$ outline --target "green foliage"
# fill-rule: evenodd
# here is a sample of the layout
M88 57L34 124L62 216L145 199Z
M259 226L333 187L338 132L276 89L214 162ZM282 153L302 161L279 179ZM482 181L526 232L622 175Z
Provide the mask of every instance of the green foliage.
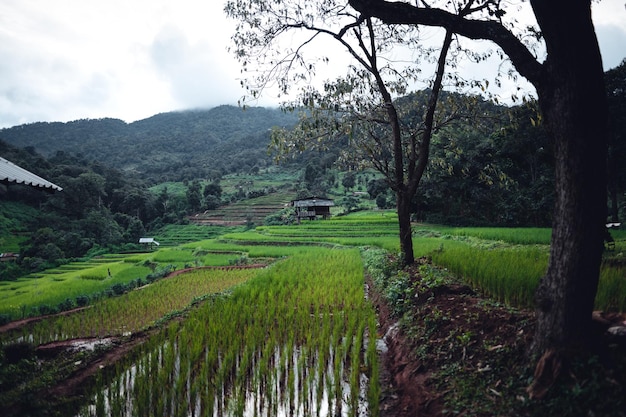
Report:
M344 208L344 213L346 214L351 212L359 208L359 204L360 202L358 198L354 196L343 196L338 202L338 204Z
M435 263L442 265L455 274L462 277L473 285L480 288L495 299L517 306L532 307L534 302L534 292L539 280L546 272L548 260L548 247L531 247L483 248L479 246L456 240L449 240L443 244L442 250L433 252L432 258Z
M264 225L268 226L287 225L295 224L296 220L295 214L293 208L285 208L275 213L265 217Z

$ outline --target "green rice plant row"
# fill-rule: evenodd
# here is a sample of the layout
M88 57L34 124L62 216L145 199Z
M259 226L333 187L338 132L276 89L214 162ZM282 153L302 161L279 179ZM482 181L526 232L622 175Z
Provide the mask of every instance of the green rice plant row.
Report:
M163 317L182 310L196 300L204 296L222 292L249 279L258 272L254 269L199 269L163 279L118 297L105 299L97 303L90 308L68 316L56 317L39 322L22 330L35 344L41 344L59 340L90 337L120 336L138 331L150 326Z
M42 274L37 277L31 274L30 278L22 278L14 282L9 289L0 288L0 314L5 314L14 319L26 317L32 314L34 309L40 306L55 306L68 299L73 300L79 297L101 292L117 284L125 284L136 279L142 279L152 272L150 268L142 265L127 264L123 262L114 262L90 267L81 270L52 274Z
M364 297L363 266L357 249L329 249L312 247L308 252L295 255L268 268L243 285L237 286L229 297L211 298L184 321L168 328L144 346L144 353L99 388L92 402L102 406L86 407L80 415L88 416L116 415L321 415L355 416L364 414L377 415L379 389L375 343L366 344L367 334L374 335L376 331L375 313Z

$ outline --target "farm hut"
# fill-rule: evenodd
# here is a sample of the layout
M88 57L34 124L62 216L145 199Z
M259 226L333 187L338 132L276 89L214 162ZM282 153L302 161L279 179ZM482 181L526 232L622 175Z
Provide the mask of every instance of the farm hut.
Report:
M155 238L149 237L143 237L139 239L139 243L148 246L151 250L154 249L155 244L157 246L159 246L161 244L153 239Z
M306 219L313 220L317 218L318 216L326 219L331 216L330 207L334 206L334 201L330 199L312 196L304 199L292 200L292 205L295 209L297 220Z
M57 191L62 191L62 188L54 184L11 162L1 157L0 158L0 184L7 186L15 184L20 184L37 188L52 192Z

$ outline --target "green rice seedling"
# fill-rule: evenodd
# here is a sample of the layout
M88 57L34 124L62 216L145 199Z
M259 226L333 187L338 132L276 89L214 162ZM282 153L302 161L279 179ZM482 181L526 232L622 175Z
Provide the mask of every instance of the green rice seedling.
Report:
M167 248L165 249L160 249L154 253L152 258L155 262L162 263L168 263L183 264L189 262L193 262L194 257L192 252L181 248Z
M158 374L151 376L158 386L174 388L160 390L156 399L150 394L151 400L134 395L128 399L131 414L140 409L156 413L167 413L207 415L272 415L287 414L300 415L304 412L314 415L329 407L335 410L353 410L351 404L361 401L349 396L362 397L370 382L357 377L361 357L365 356L363 344L352 339L363 338L365 325L375 321L374 312L365 299L363 291L363 269L358 250L334 250L310 247L308 252L298 253L263 270L243 285L236 286L229 297L212 298L197 309L175 330L168 330L169 336L159 336L145 349L146 354L160 357ZM147 373L135 366L136 381L148 380Z
M222 292L249 279L257 273L255 269L235 270L222 270L206 269L193 271L170 278L158 281L138 291L131 291L123 296L106 299L96 304L91 308L69 316L59 317L41 321L25 328L24 331L30 333L37 344L41 344L56 340L86 337L100 337L133 333L152 325L161 318L181 311L203 296Z
M20 279L13 284L15 289L0 294L0 314L7 314L14 319L21 318L25 315L36 315L38 306L46 305L53 306L58 305L68 298L73 299L81 296L97 294L117 284L126 284L135 279L146 276L151 270L146 267L126 264L121 261L108 264L102 264L81 270L49 275L45 274L38 278L33 279L25 278Z
M626 312L626 268L604 265L601 270L599 284L595 302L595 308L599 310L611 312Z
M533 306L534 291L540 278L544 275L547 267L548 257L548 251L541 247L518 247L503 249L483 250L458 241L447 241L444 245L442 250L432 252L432 258L434 262L445 267L454 273L465 278L468 282L484 291L496 299L516 306L529 307Z
M525 245L532 244L549 244L551 236L551 228L504 228L500 227L496 228L484 227L453 227L434 225L420 225L421 229L437 231L441 234L446 234L456 236L470 236L485 240L500 241L515 244L521 244Z

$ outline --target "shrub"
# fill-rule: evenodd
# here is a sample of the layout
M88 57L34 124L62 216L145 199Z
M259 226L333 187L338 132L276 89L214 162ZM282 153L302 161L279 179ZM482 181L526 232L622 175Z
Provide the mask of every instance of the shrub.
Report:
M89 304L90 300L89 296L85 295L81 295L81 296L76 297L76 305L79 307L83 307Z
M119 284L116 284L111 287L111 291L116 295L121 295L125 293L126 291L126 286L122 284L118 283Z
M68 298L66 298L63 302L59 303L58 307L56 308L60 311L67 311L72 309L73 307L74 309L74 303L72 299Z
M45 304L37 307L37 311L39 315L47 315L54 314L58 313L58 309L55 307L50 306Z

